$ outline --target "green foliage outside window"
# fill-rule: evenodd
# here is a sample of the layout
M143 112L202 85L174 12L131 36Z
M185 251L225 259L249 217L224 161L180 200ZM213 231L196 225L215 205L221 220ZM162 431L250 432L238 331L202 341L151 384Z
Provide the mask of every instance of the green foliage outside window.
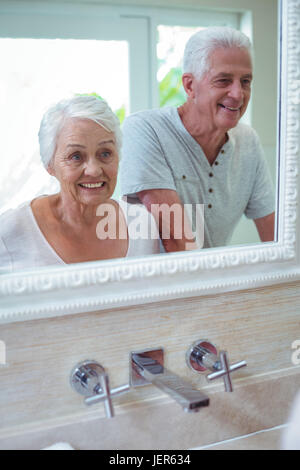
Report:
M186 99L186 95L182 85L182 72L181 68L177 67L171 69L159 83L159 95L160 107L169 106L179 106L184 103Z
M113 111L117 116L120 122L120 124L122 124L126 116L126 112L125 105L122 105L121 107L116 110L113 110ZM95 92L91 92L93 93L88 93L76 94L79 96L94 96L101 100L103 100L105 99Z
M164 77L159 83L159 107L170 106L179 106L183 104L186 100L186 95L182 85L182 72L180 67L176 67L169 70L168 72ZM121 125L126 117L126 112L125 105L123 105L113 112L117 115ZM105 99L95 92L91 93L86 93L78 95L95 96L100 99Z

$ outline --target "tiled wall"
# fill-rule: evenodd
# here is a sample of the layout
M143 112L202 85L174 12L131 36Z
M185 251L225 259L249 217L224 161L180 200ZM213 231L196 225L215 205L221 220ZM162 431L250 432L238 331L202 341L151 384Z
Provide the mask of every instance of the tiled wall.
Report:
M286 421L291 403L300 386L300 367L292 363L292 343L300 337L300 282L258 289L165 302L136 307L2 325L0 329L0 336L7 346L7 366L0 366L1 385L0 390L0 448L43 448L58 440L67 441L76 448L121 449L184 449L206 445L282 425ZM112 388L128 382L130 351L162 346L165 350L165 366L207 393L210 398L210 406L195 414L184 413L180 406L152 386L142 387L115 399L116 418L105 419L102 405L86 408L81 397L69 387L69 374L75 364L87 358L95 359L108 370ZM201 338L209 339L218 347L227 350L232 363L244 359L249 364L234 374L234 393L224 393L222 381L208 384L204 376L197 375L186 366L185 353L190 344Z

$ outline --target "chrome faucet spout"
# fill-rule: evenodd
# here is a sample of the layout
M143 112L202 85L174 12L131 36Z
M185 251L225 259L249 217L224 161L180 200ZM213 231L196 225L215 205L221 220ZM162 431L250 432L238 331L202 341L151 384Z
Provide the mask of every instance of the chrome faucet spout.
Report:
M141 381L138 385L152 384L170 396L178 403L179 403L186 412L197 412L202 407L209 405L209 399L205 394L194 388L188 383L172 372L168 370L153 356L147 352L143 352L139 353L131 353L132 368L136 377L145 379L141 384ZM132 383L130 384L134 386L136 384Z

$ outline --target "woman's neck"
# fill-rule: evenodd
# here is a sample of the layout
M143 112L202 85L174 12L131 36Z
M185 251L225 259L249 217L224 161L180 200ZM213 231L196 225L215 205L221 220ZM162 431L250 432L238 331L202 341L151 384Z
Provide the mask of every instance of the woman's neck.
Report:
M96 214L97 206L83 204L66 196L62 192L54 195L49 198L49 202L51 210L55 218L65 226L73 229L74 231L81 230L84 225L85 228L94 226L96 223Z

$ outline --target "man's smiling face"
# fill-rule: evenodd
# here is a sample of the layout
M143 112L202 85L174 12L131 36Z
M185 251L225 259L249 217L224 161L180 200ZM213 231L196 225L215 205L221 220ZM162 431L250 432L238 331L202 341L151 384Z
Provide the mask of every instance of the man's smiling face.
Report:
M249 102L251 93L252 71L252 65L251 58L247 50L234 47L235 48L220 48L213 51L210 56L210 66L208 71L204 74L200 80L193 78L193 94L191 97L198 112L207 121L209 128L226 131L236 126L238 122L246 110Z

